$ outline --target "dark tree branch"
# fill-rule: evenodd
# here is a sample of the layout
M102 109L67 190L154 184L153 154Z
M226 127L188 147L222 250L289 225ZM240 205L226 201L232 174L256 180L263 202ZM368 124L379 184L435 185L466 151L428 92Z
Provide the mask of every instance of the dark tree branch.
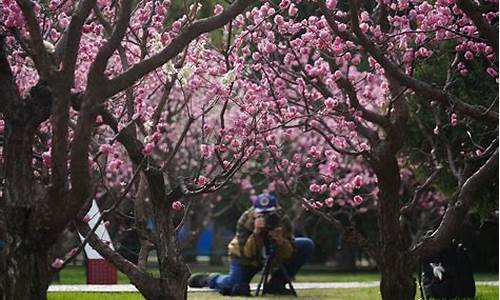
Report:
M96 0L85 0L80 2L75 12L72 16L70 23L69 23L67 31L63 33L63 36L57 46L62 50L56 49L56 53L62 57L62 72L63 76L61 78L70 88L73 82L75 67L82 34L82 26L90 13L92 8L95 4Z
M113 32L108 40L99 50L94 61L91 66L89 72L89 85L95 88L102 84L102 81L107 64L108 60L114 52L119 46L127 30L129 22L131 16L132 6L132 0L123 0L122 5L117 23Z
M454 201L450 201L447 208L444 216L437 230L430 236L425 238L411 249L411 254L419 261L428 257L448 246L452 239L457 233L469 209L477 198L479 193L486 183L496 179L498 175L498 148L491 156L477 171L468 178L453 197Z
M153 123L153 127L157 127L156 126L159 122L161 118L161 115L166 104L168 99L169 99L170 93L172 89L175 84L175 81L177 77L176 75L172 75L169 81L165 84L163 93L158 104L157 108L156 108L152 117Z
M14 117L16 109L20 106L22 99L16 85L14 77L9 63L7 59L6 47L5 42L5 37L0 36L0 102L0 112L4 114L8 118Z
M122 91L131 85L140 78L167 62L178 54L193 40L202 34L213 30L223 26L256 1L254 0L236 0L221 13L221 14L196 21L185 28L165 49L149 58L133 66L127 71L109 81L104 90L103 98L108 98Z
M29 43L34 55L33 59L40 77L45 80L48 80L50 73L51 62L49 54L45 47L43 38L40 26L39 26L37 18L33 9L33 4L28 0L16 0L22 11L24 17L26 21L28 29L30 33L30 38Z
M192 117L188 117L188 119L185 124L182 132L173 150L168 153L168 157L161 169L161 171L164 171L168 169L172 161L180 148L180 147L190 128L195 119Z
M419 95L424 98L438 101L446 107L452 106L458 111L473 118L482 123L485 123L495 128L498 124L498 113L490 111L486 113L486 109L475 105L470 105L451 95L447 94L427 83L416 79L403 73L396 65L389 60L373 42L369 40L359 27L358 11L359 9L355 0L349 0L350 13L351 17L351 28L358 39L359 43L386 71L388 76L401 83L401 84L410 88Z
M76 221L76 225L79 231L82 236L88 236L88 242L97 252L110 262L129 278L129 279L142 293L149 292L153 293L150 295L142 294L148 299L156 299L159 285L159 281L123 257L111 248L99 238L96 234L91 232L90 226L86 223L82 221Z
M482 35L487 38L486 42L492 46L492 47L498 56L499 43L498 32L493 26L492 27L489 23L482 15L480 8L471 0L457 0L456 4L467 16L471 18L474 24Z
M356 91L354 87L350 81L344 78L338 78L337 83L346 93L350 102L350 106L357 110L358 110L362 113L362 117L366 120L374 123L381 126L382 128L386 128L390 125L387 118L382 115L376 113L367 109L359 103Z
M434 171L426 180L423 184L417 187L415 191L411 202L401 208L401 214L404 215L410 215L416 207L418 203L418 202L426 188L428 188L436 179L442 169L441 165L434 170Z
M306 199L302 199L302 204L313 214L319 217L327 222L333 226L337 231L339 235L349 235L348 239L353 240L361 247L367 251L372 258L376 261L377 265L380 265L381 259L381 255L379 250L375 248L373 244L371 243L362 235L355 229L350 227L346 228L340 221L313 207L311 205Z

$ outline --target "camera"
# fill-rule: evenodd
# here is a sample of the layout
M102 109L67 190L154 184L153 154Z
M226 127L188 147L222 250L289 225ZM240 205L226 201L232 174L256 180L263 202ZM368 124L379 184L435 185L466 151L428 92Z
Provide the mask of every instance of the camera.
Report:
M263 229L267 232L271 231L280 226L281 222L281 218L280 217L277 213L273 212L268 212L270 213L266 213L262 216L264 217L265 229Z

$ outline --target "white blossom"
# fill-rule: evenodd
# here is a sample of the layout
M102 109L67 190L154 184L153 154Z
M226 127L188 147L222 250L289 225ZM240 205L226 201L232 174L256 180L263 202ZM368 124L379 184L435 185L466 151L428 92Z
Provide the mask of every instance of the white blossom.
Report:
M163 48L163 46L161 42L161 35L158 33L156 33L153 37L151 41L151 48L156 54L156 52L160 52Z
M174 74L176 71L174 66L172 62L170 61L169 61L163 65L163 69L166 74Z
M233 83L236 79L236 74L234 70L233 69L224 74L225 75L221 78L221 82L224 86L228 86Z
M43 42L44 46L47 51L47 52L51 53L51 54L55 52L55 47L51 42L44 40Z

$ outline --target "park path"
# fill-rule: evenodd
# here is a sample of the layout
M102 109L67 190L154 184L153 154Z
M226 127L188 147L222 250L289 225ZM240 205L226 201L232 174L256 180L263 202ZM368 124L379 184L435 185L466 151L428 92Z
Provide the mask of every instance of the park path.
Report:
M94 285L79 284L75 285L53 285L49 287L49 292L136 292L138 291L133 285L129 284L101 285ZM311 283L298 282L293 284L296 289L314 289L337 288L362 288L375 287L379 286L379 281L366 281L362 282L333 282ZM499 281L477 281L475 285L488 285L499 286ZM207 288L189 288L187 292L203 292L214 291ZM256 284L251 284L251 290L256 290Z

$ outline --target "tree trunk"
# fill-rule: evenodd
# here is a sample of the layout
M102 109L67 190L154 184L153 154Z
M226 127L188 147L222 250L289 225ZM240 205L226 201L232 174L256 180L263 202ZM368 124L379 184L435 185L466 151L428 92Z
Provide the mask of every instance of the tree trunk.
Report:
M18 300L33 299L47 299L49 265L46 245L41 240L40 231L35 229L32 220L33 212L36 201L35 196L40 197L42 195L34 195L34 184L32 166L32 149L34 128L22 120L15 122L7 120L4 150L5 158L5 194L0 201L0 236L3 246L0 250L0 257L2 269L0 271L0 299L14 299Z
M30 299L43 300L47 299L47 291L49 284L47 253L43 250L37 249L37 245L25 241L35 240L35 238L30 239L29 237L11 234L9 237L9 246L5 250L7 255L6 260L6 269L4 273L5 276L3 284L3 290L0 290L0 299L7 299L26 300Z
M380 288L382 299L387 300L414 300L416 293L416 286L415 279L412 274L412 269L408 265L408 261L400 257L398 258L394 257L394 259L386 262L383 266L380 266L381 272L381 279Z
M338 270L347 271L352 272L350 271L355 271L356 267L355 252L356 249L350 244L347 243L343 245L341 249L337 250L335 256L336 267Z
M224 242L222 232L223 234L224 227L216 221L215 221L213 225L213 241L210 256L210 262L209 260L210 265L217 266L222 266L223 264L222 256L226 251L226 246Z
M172 216L171 217L172 211L168 211L167 215L165 216L156 215L157 223L163 230L160 231L164 233L160 239L159 246L157 250L160 272L160 296L158 300L178 300L187 299L187 282L190 274L187 266L179 250L179 247Z
M399 166L395 156L397 147L390 143L382 142L376 150L376 159L372 161L372 165L377 177L379 188L379 197L377 206L378 212L378 225L380 233L381 253L381 262L379 262L379 268L381 272L381 280L380 287L382 299L387 300L414 300L416 290L415 279L412 274L415 265L408 254L409 249L408 240L401 228L400 223L400 215L401 203L399 193L401 184Z
M157 244L156 247L160 272L160 285L159 298L154 300L176 300L187 299L187 283L190 273L188 268L181 254L175 225L174 224L174 211L172 211L172 203L174 200L169 198L165 199L165 187L163 174L157 170L149 169L146 173L150 194L153 204L153 212L157 230L156 235Z

